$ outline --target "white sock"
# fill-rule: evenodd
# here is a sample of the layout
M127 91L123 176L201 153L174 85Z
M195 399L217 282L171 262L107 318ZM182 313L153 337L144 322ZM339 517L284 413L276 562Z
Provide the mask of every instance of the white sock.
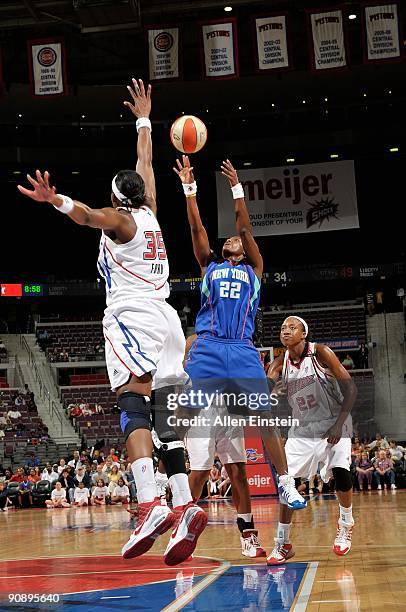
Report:
M172 503L174 508L185 505L192 500L189 484L188 478L187 474L181 473L172 475L169 479L169 483L172 493Z
M277 541L281 543L289 543L290 541L290 536L291 522L290 524L286 524L278 522L277 535Z
M244 522L249 523L250 523L253 521L253 517L252 513L248 513L244 514L237 514L237 518L241 518Z
M339 508L340 512L340 516L339 520L343 523L352 525L354 522L352 514L352 504L349 508L343 507L340 503Z
M156 483L154 476L153 462L152 458L145 457L135 460L132 464L132 471L134 476L137 494L137 498L139 503L151 502L158 496Z

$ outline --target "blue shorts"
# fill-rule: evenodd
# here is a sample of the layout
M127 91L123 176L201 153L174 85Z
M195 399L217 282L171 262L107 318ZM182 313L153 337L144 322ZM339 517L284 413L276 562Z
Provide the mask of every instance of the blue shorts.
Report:
M247 406L253 410L269 410L271 405L269 401L269 389L265 372L259 354L251 340L245 340L223 339L211 336L197 336L191 347L186 360L185 369L192 381L193 387L201 389L208 393L233 393L241 396L241 408L243 404L243 394L248 398ZM249 401L260 394L267 395L268 400L264 397L260 407L257 401Z

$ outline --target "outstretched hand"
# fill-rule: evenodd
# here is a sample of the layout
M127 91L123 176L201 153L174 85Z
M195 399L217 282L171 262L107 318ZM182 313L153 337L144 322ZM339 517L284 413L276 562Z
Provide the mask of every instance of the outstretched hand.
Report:
M133 103L126 101L124 103L137 118L145 117L149 117L151 110L151 92L152 88L150 84L147 87L147 91L145 92L144 82L141 79L137 80L133 78L132 81L133 87L127 85L127 88L132 98Z
M239 183L237 172L230 161L228 159L224 161L223 162L221 166L221 171L222 175L226 177L229 181L231 188Z
M189 157L186 155L182 155L182 164L179 159L176 160L177 168L173 167L174 172L178 175L182 183L186 184L190 184L194 182L193 168L190 165Z
M17 185L18 190L23 194L38 202L52 202L53 199L56 193L56 186L51 186L49 182L50 176L48 171L45 171L43 176L40 171L36 169L36 180L32 178L28 173L27 175L27 179L33 187L35 189L30 190L21 186L22 185Z

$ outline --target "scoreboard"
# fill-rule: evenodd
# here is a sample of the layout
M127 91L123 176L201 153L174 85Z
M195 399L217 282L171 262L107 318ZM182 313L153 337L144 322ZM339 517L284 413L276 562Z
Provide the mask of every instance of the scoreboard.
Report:
M0 293L1 297L18 297L41 296L44 294L44 285L36 283L16 283L7 283L0 285Z

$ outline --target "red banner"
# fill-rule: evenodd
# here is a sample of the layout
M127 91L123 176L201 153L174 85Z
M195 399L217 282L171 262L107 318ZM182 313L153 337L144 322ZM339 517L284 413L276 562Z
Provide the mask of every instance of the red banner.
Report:
M22 284L2 284L0 287L0 295L3 297L21 297L22 295Z
M275 495L277 492L273 475L269 463L263 463L257 465L251 464L247 464L246 469L250 493L251 496Z

